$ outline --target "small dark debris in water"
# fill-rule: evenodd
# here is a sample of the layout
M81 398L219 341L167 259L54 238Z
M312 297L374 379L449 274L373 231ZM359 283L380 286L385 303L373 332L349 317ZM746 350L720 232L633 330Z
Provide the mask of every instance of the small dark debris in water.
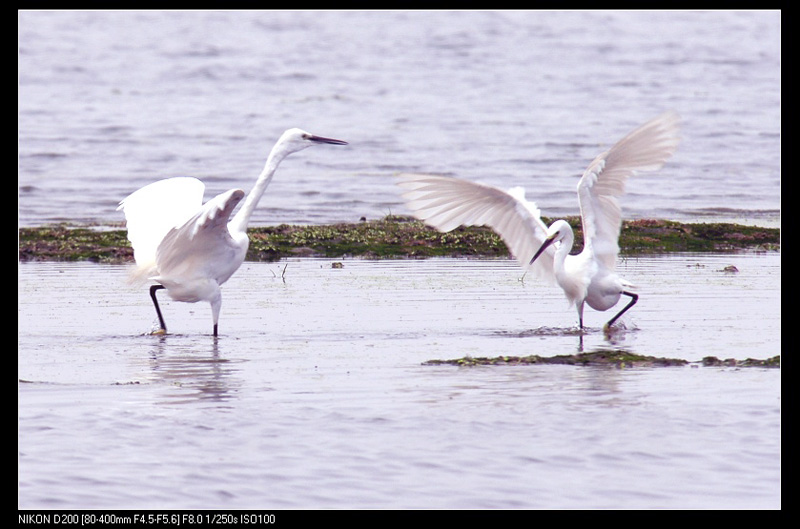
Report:
M731 273L738 273L739 271L737 267L733 265L728 265L721 270L722 272Z
M341 262L334 262L331 264L331 268L335 269L339 269L343 268L343 263Z
M614 350L547 357L537 355L521 356L469 357L447 360L428 360L422 365L450 365L467 367L489 365L563 365L629 367L661 367L684 366L691 364L688 360L645 356ZM733 359L721 360L714 357L706 357L700 362L705 366L765 367L780 367L780 355L766 360L749 359L738 361Z

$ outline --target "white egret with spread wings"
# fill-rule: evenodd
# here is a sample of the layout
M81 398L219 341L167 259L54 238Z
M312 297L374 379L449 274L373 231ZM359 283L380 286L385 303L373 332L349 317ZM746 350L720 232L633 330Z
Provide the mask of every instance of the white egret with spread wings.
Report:
M236 272L244 260L249 244L246 230L252 214L282 160L290 154L318 144L347 145L344 141L322 137L294 128L284 132L271 151L254 187L248 195L242 189L232 189L213 198L203 204L204 185L200 180L190 177L178 177L157 181L136 191L120 202L118 209L123 210L127 223L128 237L133 248L136 267L133 276L137 279L156 282L150 288L150 295L155 307L160 326L158 334L166 333L166 326L156 296L157 289L165 289L173 300L188 302L208 301L211 305L213 322L213 335L217 337L221 300L221 286ZM241 208L232 219L231 214L241 200L245 199Z
M547 227L541 219L537 204L526 201L524 189L518 187L507 191L492 186L450 177L420 174L400 174L398 183L409 208L416 217L443 232L448 232L461 225L487 225L499 234L520 264L535 275L557 283L563 290L569 302L577 307L580 328L583 329L583 312L585 303L597 311L605 311L615 306L623 294L631 301L604 325L607 329L638 300L634 285L616 274L615 269L619 251L618 240L621 227L621 211L617 198L624 194L626 180L635 173L657 171L678 147L679 116L670 110L637 128L593 160L583 174L577 186L585 247L578 255L570 255L574 240L573 230L565 220L557 220Z

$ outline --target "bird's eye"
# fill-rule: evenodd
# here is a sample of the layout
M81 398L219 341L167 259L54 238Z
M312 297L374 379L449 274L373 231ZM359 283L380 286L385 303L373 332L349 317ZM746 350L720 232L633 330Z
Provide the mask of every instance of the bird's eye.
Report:
M311 136L310 134L304 133L303 135L302 133L302 138L306 140L308 140L312 137Z

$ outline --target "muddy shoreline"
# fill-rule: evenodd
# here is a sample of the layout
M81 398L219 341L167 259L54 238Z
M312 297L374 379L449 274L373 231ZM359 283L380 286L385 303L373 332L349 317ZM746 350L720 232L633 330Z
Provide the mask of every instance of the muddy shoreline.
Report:
M408 217L388 216L383 219L330 225L281 225L269 227L256 227L248 230L251 242L246 261L274 261L288 257L329 257L396 258L455 257L509 257L508 249L498 235L486 227L460 227L448 233L441 233L421 222ZM759 251L780 251L780 229L724 223L690 223L653 219L623 221L619 245L623 256L679 252L720 252L750 250ZM124 226L59 225L19 228L19 261L87 261L109 263L132 262L133 256ZM568 217L567 221L574 227L576 239L574 252L582 247L582 235L579 217ZM542 219L548 224L554 219Z

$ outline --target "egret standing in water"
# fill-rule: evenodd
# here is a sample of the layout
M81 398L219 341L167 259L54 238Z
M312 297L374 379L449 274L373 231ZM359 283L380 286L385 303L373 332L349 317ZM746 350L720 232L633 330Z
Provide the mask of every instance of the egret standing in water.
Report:
M555 282L563 289L569 302L577 307L580 328L583 329L583 311L585 303L597 311L605 311L616 305L622 295L629 297L631 301L604 326L606 330L639 300L634 285L617 275L615 269L619 249L618 241L621 225L621 212L617 198L623 194L626 180L635 173L658 170L675 151L679 142L678 131L679 116L671 110L637 128L591 162L577 185L584 237L584 248L578 255L569 255L574 241L573 231L565 220L557 220L548 228L541 219L539 207L525 199L524 189L518 187L505 191L492 186L441 176L418 174L402 174L398 176L408 207L416 217L443 232L448 232L461 225L487 225L500 235L520 264L536 275Z
M165 289L173 300L187 302L207 301L212 305L213 333L217 337L221 300L220 286L232 276L243 262L249 245L246 229L252 214L281 161L288 155L317 144L347 145L345 141L316 136L296 128L285 131L270 153L265 165L252 190L246 197L242 189L232 189L215 197L203 204L204 184L195 178L187 177L170 178L152 183L136 191L120 202L119 207L125 214L129 239L133 248L136 267L133 275L135 279L155 281L149 290L160 324L159 334L166 333L166 326L156 296L157 289ZM244 204L231 220L231 212L244 197Z

